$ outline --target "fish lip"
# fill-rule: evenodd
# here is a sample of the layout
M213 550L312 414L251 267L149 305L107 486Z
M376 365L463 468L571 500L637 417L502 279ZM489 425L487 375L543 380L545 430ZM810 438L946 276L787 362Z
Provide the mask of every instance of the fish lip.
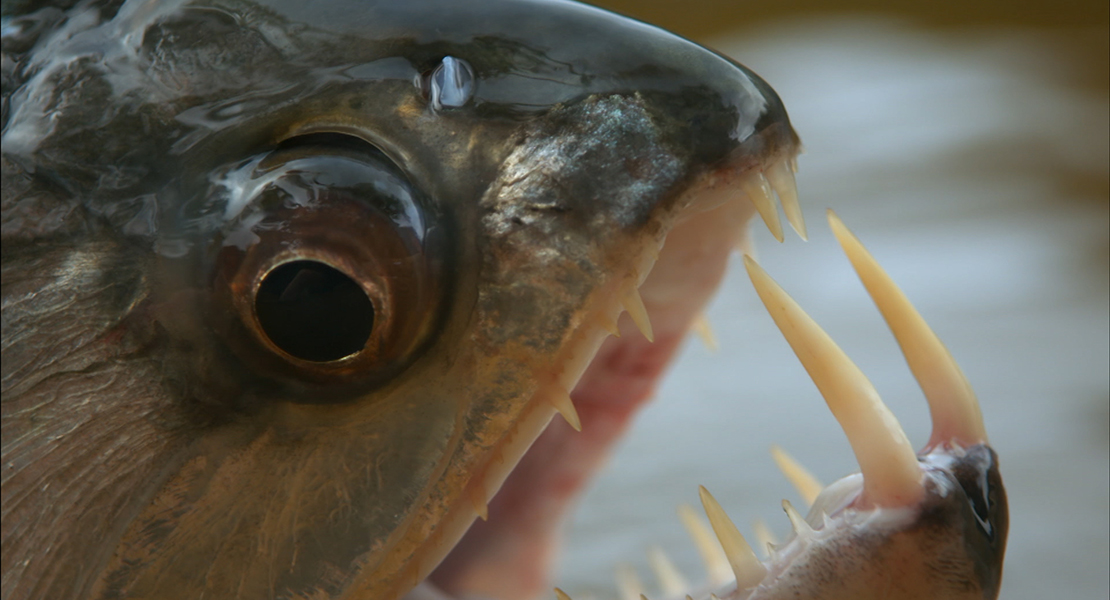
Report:
M998 528L989 525L988 509L982 506L982 498L991 494L999 481L997 453L987 444L981 443L965 448L955 440L935 445L917 455L923 479L942 479L948 482L938 493L945 497L949 495L948 488L959 489L968 499L969 504L975 504L973 511L978 515L976 519L986 536L995 539ZM837 480L825 487L814 502L806 519L815 527L821 526L820 517L834 518L846 510L877 510L859 497L863 493L862 478L858 472Z

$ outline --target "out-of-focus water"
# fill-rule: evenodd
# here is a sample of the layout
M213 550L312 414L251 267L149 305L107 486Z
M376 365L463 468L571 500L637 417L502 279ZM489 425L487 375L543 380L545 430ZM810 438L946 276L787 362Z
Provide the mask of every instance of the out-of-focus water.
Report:
M833 207L895 278L955 355L980 396L989 434L999 456L1010 500L1011 528L1002 599L1107 598L1110 524L1108 254L1108 108L1106 92L1072 87L1074 44L1085 36L1107 36L1106 30L1053 33L970 29L939 34L889 20L847 20L788 23L722 38L715 45L763 75L781 95L806 146L798 181L812 240L805 244L789 232L785 245L776 243L759 223L755 226L760 262L867 372L916 445L927 441L928 410L889 333L833 239L824 220L825 207ZM780 535L789 528L778 502L798 497L774 468L767 447L778 442L827 482L856 470L850 448L813 385L764 311L737 260L708 314L722 346L714 355L692 338L657 395L587 495L568 528L568 547L557 582L575 596L613 596L612 566L623 558L650 580L643 549L659 543L692 580L705 576L693 548L674 514L678 503L697 504L696 485L708 486L746 533L751 519L765 518Z

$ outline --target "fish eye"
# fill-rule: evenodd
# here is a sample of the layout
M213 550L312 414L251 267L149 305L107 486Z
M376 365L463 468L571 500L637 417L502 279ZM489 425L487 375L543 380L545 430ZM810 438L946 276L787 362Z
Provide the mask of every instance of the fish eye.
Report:
M313 362L328 362L356 355L363 350L373 329L374 313L373 303L363 288L349 275L325 263L312 260L294 260L277 266L263 276L255 293L255 314L262 332L281 350L296 358Z
M318 133L290 139L273 149L226 172L222 186L231 191L226 199L228 218L215 246L213 288L223 337L238 357L262 369L268 378L305 382L367 384L384 380L413 361L437 324L444 282L443 242L431 202L397 165L369 143L346 134ZM309 402L330 401L314 396Z

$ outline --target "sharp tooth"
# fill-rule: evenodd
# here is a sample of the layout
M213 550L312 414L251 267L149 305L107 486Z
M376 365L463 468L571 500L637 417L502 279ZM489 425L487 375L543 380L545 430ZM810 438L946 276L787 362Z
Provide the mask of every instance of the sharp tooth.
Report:
M768 557L774 557L775 547L779 542L765 522L761 519L755 519L752 524L753 531L759 544L765 551Z
M573 600L568 594L559 588L555 587L554 591L557 600Z
M799 538L806 539L812 537L814 533L813 529L805 519L792 505L789 501L784 499L782 503L783 508L787 515L795 532Z
M807 507L811 506L824 487L812 474L779 446L774 445L770 448L772 457L779 469L795 488L799 494L806 503Z
M781 243L784 239L783 232L776 205L772 188L762 173L757 172L744 178L740 184L741 188L750 199L774 237Z
M618 592L622 600L638 600L643 586L635 570L631 565L621 564L616 567L615 576Z
M554 407L562 416L569 425L577 431L581 432L581 422L569 393L562 390L555 390L552 394L550 398L551 403Z
M804 240L808 240L803 214L798 200L797 187L793 171L786 161L777 161L766 170L766 177L779 198L788 221L799 236Z
M620 331L616 319L610 320L603 317L601 320L601 325L608 333L614 337L620 337Z
M689 584L659 546L651 546L648 551L649 562L659 584L661 593L667 597L676 597L690 588Z
M637 327L649 342L654 342L652 327L649 319L648 314L638 290L633 289L623 298L623 305Z
M481 485L472 485L469 489L469 495L473 507L478 516L484 521L488 520L488 505L483 493Z
M693 540L703 561L711 584L717 586L727 582L732 574L728 561L721 547L715 541L714 536L693 507L685 504L678 507L678 514L689 535Z
M929 448L953 440L966 447L988 441L979 404L970 384L950 353L901 291L859 241L830 209L827 216L833 231L857 273L897 340L910 368L929 402L933 425Z
M699 493L706 513L712 527L720 543L724 550L736 579L737 588L741 590L752 588L759 584L767 573L766 569L758 559L750 546L720 505L703 486L699 486Z
M718 343L708 319L703 312L696 317L692 323L692 328L709 351L713 353L717 352L718 348Z
M903 506L915 503L922 495L921 471L914 452L899 423L882 402L874 388L863 374L831 339L750 257L744 257L745 266L762 301L821 393L847 436L861 469L864 480L864 495L867 501L879 506Z

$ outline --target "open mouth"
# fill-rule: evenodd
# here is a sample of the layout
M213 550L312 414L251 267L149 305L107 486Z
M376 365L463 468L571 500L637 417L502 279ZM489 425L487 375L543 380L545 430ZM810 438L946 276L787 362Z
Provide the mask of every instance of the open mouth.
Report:
M713 574L727 563L736 583L714 591L721 597L741 599L801 597L826 598L937 598L994 597L999 587L1008 519L1006 501L994 452L989 447L978 403L967 381L947 350L885 272L831 210L828 217L833 231L899 343L929 402L934 432L921 452L915 453L895 417L889 412L866 377L784 291L748 256L744 264L764 304L818 388L852 444L861 471L825 487L779 448L773 452L777 463L810 506L806 517L784 499L783 506L793 530L781 544L758 532L766 559L762 561L704 486L700 491L702 502L723 552L709 541L693 517L685 517ZM673 594L677 586L673 578L663 578L665 591Z
M783 235L774 199L780 200L789 223L805 239L790 159L774 162L770 169L742 174L727 201L711 200L710 208L679 221L657 254L657 263L637 291L624 291L613 318L598 325L615 337L603 344L571 395L559 389L545 400L564 418L542 434L488 508L479 494L474 508L482 518L431 578L444 589L463 596L522 597L542 586L558 540L557 524L581 487L604 460L609 446L649 395L679 339L702 324L699 310L715 287L731 249L738 248L761 299L816 384L849 439L862 472L824 486L780 448L773 451L777 463L807 504L808 515L782 501L793 530L781 543L764 528L756 529L758 551L747 541L706 488L699 491L711 531L693 510L684 506L679 512L706 565L707 581L693 587L659 550L651 556L661 598L702 597L744 600L787 598L936 598L991 597L998 592L1008 519L1005 494L974 392L947 350L886 273L830 210L829 225L894 334L929 403L934 432L921 452L915 452L898 422L859 369L748 254L744 225L755 210L777 239ZM617 579L623 597L634 600L649 590L627 571ZM616 316L628 311L628 319L618 328ZM557 587L554 593L563 600L571 597Z
M613 443L620 438L638 409L649 399L666 365L715 291L733 250L746 244L749 220L759 211L773 233L783 235L776 203L781 202L792 226L805 236L793 173L793 154L771 157L766 168L752 167L750 160L708 173L677 201L671 231L644 237L633 267L598 292L577 333L577 340L567 345L558 367L548 366L536 379L548 382L533 397L525 417L492 459L488 470L468 485L466 513L482 516L431 577L440 587L458 594L484 594L494 597L524 597L545 587L557 544L559 523L577 495L604 462ZM518 464L503 458L523 451L512 445L539 436ZM554 411L562 416L540 433Z

